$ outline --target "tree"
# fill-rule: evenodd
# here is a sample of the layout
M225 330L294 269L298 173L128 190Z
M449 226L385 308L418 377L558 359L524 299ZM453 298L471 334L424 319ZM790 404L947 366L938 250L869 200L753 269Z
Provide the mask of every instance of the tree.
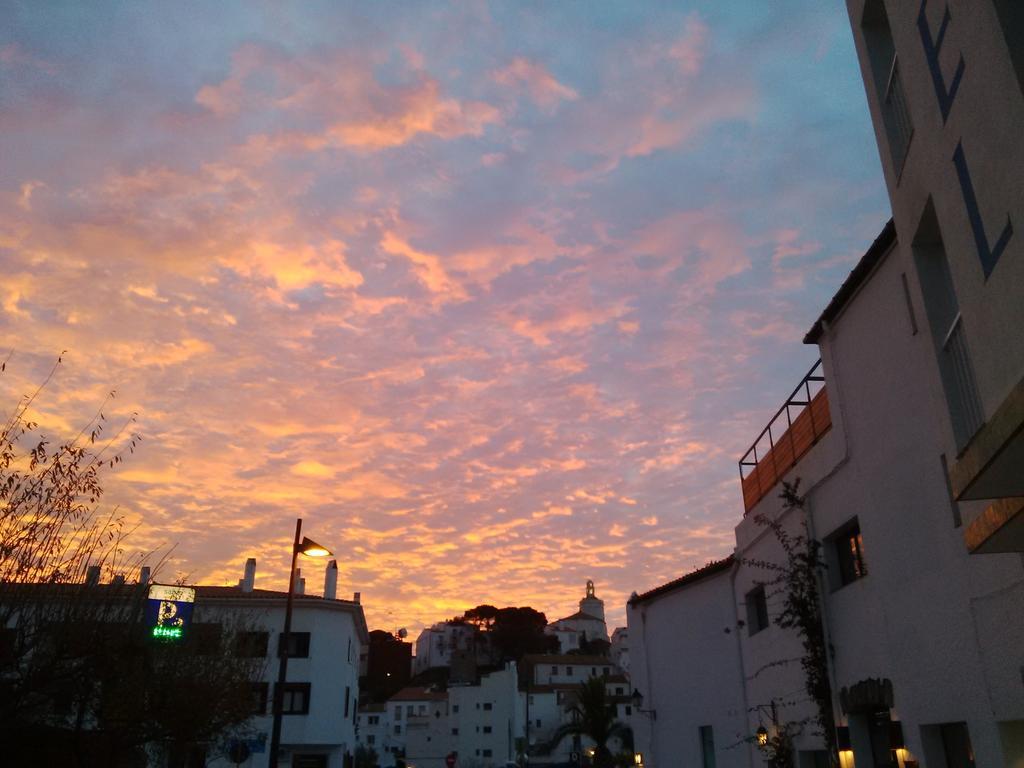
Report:
M375 749L361 744L356 747L354 755L354 764L355 768L377 768L379 759L379 756Z
M800 638L803 652L799 659L804 678L805 691L816 707L815 723L833 765L838 765L831 686L828 674L828 651L823 622L820 575L825 567L821 554L821 543L808 534L804 498L799 496L799 479L792 483L784 482L781 496L786 511L795 511L801 515L803 532L794 536L787 533L780 522L762 514L755 517L755 522L770 529L785 553L785 563L752 560L744 562L775 573L764 585L773 588L783 597L782 609L775 619L775 623L782 628L795 630ZM783 764L792 749L792 734L798 731L804 723L789 723L780 727L777 741L768 752L769 759L779 758L770 765Z
M146 746L209 743L248 720L253 709L249 683L258 674L260 661L233 655L230 641L211 653L188 643L178 646L159 645L146 636L143 622L146 584L138 584L141 567L153 553L127 554L126 541L131 532L117 509L102 511L103 475L133 453L142 437L132 432L134 413L107 439L105 411L115 396L113 391L76 436L53 442L30 415L37 400L63 361L59 358L41 385L18 403L0 429L0 731L7 761L13 765L43 764L133 766L142 763ZM0 366L5 373L10 356Z
M513 660L519 662L523 656L528 654L557 652L558 646L557 638L544 632L547 622L545 614L529 607L506 607L498 610L489 634L492 643L499 656L501 661Z
M628 742L632 741L632 732L629 726L617 720L615 704L609 701L606 690L605 680L600 677L591 677L579 686L574 703L568 709L574 720L559 727L551 740L551 748L556 747L567 735L586 737L595 742L595 752L593 762L595 768L610 768L614 763L613 755L607 744L616 737Z

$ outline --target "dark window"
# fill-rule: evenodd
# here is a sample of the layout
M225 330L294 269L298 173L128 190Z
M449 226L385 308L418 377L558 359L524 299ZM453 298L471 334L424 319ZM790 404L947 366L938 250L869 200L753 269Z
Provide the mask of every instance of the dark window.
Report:
M610 673L610 668L608 667L604 667L602 671L603 676L607 677Z
M1024 5L1018 0L995 0L996 9L1018 80L1019 87L1024 91Z
M553 674L557 674L558 672L558 666L552 666L551 669L551 673Z
M709 725L700 726L699 731L701 746L703 768L715 768L716 764L715 757L715 751L713 731L713 727Z
M631 705L626 705L625 708L625 715L627 716L631 716L632 714L632 709Z
M345 690L344 703L344 713L343 715L346 719L349 715L350 703L350 687L346 686Z
M492 726L483 726L483 733L487 734L492 733Z
M939 731L947 766L958 768L973 768L975 764L973 758L973 753L967 724L963 722L940 724Z
M185 631L187 643L195 654L202 656L210 656L219 654L221 644L221 625L216 623L193 623Z
M285 683L282 690L281 701L281 710L282 714L308 714L310 703L311 683Z
M486 711L491 711L493 707L491 702L485 702L483 705L483 709Z
M394 726L394 733L397 735L401 734L401 725L397 724L395 725Z
M894 177L899 177L913 132L913 127L902 83L899 64L883 0L868 0L865 4L862 21L862 30L868 54L875 93L878 99L893 166Z
M394 716L396 720L401 720L402 716L402 710L401 706L396 706L395 708L395 712Z
M538 728L542 727L542 721L541 719L537 719L536 722L536 727Z
M453 735L457 735L459 734L459 730L457 727L453 727L451 730L451 734Z
M267 656L269 637L269 632L249 631L239 632L235 637L235 655L240 657L257 658Z
M459 706L460 705L456 704L452 706L452 712L454 713L458 713L459 711Z
M484 749L483 752L483 757L492 757L492 750L490 749Z
M746 594L746 610L749 635L753 635L769 627L769 622L766 595L764 585L759 585Z
M620 686L616 686L615 690L615 694L618 695L623 695L624 689Z
M837 589L861 578L867 574L864 561L862 536L859 527L859 523L856 518L830 537L835 554L836 574L839 582L834 584Z
M375 735L368 735L366 738L368 744L372 744L371 745L375 743Z
M573 674L573 669L571 666L567 666L566 669L566 676L572 676Z
M413 716L415 711L414 705L407 705L406 708L406 716L409 717Z
M265 715L267 708L269 684L265 682L249 683L248 686L252 704L252 714L257 715Z
M308 658L310 645L310 632L290 632L289 637L288 658ZM280 655L284 647L284 635L282 632L279 636L278 647Z

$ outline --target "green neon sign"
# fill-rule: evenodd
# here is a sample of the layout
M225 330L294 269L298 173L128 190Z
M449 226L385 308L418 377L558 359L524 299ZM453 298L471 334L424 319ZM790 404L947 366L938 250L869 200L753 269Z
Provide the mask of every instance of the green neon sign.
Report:
M169 627L165 626L157 626L152 628L152 637L159 639L170 640L177 640L183 638L183 632L182 627L178 626Z

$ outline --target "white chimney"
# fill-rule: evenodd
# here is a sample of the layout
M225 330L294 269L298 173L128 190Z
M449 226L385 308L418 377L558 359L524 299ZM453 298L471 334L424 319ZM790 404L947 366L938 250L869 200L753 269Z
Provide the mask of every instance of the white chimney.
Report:
M94 586L98 584L100 579L100 566L96 565L87 566L86 577L86 584L90 586Z
M333 559L328 563L325 573L325 579L323 597L327 600L335 600L337 592L337 584L338 574L337 561Z
M361 592L354 592L353 595L353 602L358 603L356 604L360 603L361 599Z
M245 565L244 576L240 584L241 590L244 592L252 592L254 588L256 569L256 558L248 558Z
M141 566L139 574L139 583L143 585L148 585L151 577L151 570L150 566Z
M302 577L300 568L295 568L295 577L294 594L299 595L303 595L305 591L305 579Z

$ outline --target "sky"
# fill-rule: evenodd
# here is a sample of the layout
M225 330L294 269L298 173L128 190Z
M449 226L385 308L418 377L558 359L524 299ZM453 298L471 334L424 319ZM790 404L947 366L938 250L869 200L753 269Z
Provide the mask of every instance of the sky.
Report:
M136 525L129 546L172 552L160 578L235 584L248 556L258 557L257 587L284 589L295 519L339 557L339 593L360 592L371 628L418 628L482 603L532 606L554 618L570 614L592 578L613 626L623 624L627 598L729 553L742 508L737 461L817 357L801 338L890 215L845 6L811 0L710 2L48 3L1 1L0 41L0 349L11 353L0 387L5 412L44 377L61 350L65 360L34 411L44 430L56 437L74 435L113 388L118 396L104 408L113 429L136 411L140 449L106 477L107 496ZM307 560L308 592L321 591L323 566Z

